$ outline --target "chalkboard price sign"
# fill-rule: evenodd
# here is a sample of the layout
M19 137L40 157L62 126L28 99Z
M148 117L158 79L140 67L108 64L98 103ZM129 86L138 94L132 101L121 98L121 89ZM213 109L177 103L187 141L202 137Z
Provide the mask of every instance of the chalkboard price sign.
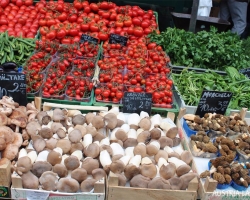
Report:
M22 73L6 73L0 72L0 98L2 98L2 96L7 96L12 97L14 101L19 103L19 105L21 105L26 106L27 102L26 91L26 78L24 74Z
M83 43L87 41L95 44L98 44L98 39L88 35L84 34L82 34L80 41L80 43Z
M247 69L243 69L239 70L239 74L240 73L244 74L247 78L250 78L250 68L245 68Z
M128 39L129 38L116 34L112 34L114 33L110 34L110 36L109 43L112 44L121 44L122 46L126 46Z
M126 92L124 93L123 102L123 112L126 113L136 113L140 114L141 111L145 111L146 112L150 115L151 111L152 98L152 94L150 93L142 93L130 92Z
M231 99L233 93L229 92L210 91L209 91L205 90L202 93L197 109L195 114L201 116L199 117L203 117L205 113L213 113L222 114L224 115Z

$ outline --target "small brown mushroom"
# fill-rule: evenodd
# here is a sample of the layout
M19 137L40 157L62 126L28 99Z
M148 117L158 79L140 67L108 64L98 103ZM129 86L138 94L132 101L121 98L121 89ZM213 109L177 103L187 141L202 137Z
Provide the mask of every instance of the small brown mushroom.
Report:
M54 150L49 152L48 156L47 157L47 161L53 166L57 164L60 164L62 160L62 149L58 147Z
M67 139L61 139L57 141L56 147L60 147L63 151L63 155L64 154L70 153L69 152L71 148L71 142Z
M92 143L85 148L84 149L84 153L86 157L90 157L94 158L98 157L100 152L99 143L97 140L96 142Z
M117 116L113 113L109 112L111 113L109 113L104 116L104 120L107 128L112 130L113 129L116 127L117 123Z
M41 130L39 130L38 134L40 135L45 139L50 139L53 135L53 133L51 129L47 127L42 128Z
M173 178L169 179L169 183L170 183L172 191L173 190L180 190L183 184L183 180L181 178L177 177L171 177Z
M55 164L57 165L53 166L53 172L58 174L59 177L62 178L67 176L68 175L68 171L66 167L62 164Z
M97 159L94 159L90 157L88 157L84 159L81 166L83 168L87 171L88 174L91 174L92 172L92 170L99 168L99 163Z
M51 171L52 170L52 166L49 162L45 161L38 161L34 163L32 167L32 170L31 170L33 174L39 178L43 173L47 171Z
M141 174L146 177L151 178L151 179L155 177L157 173L157 169L155 165L155 164L152 163L151 159L147 158L149 157L144 157L143 159L142 157L141 164Z
M81 186L81 191L84 192L91 192L89 191L93 190L95 182L96 182L96 180L92 178L88 178L90 179L87 179L82 182L80 188Z
M155 189L171 189L171 187L169 181L164 179L160 177L156 177L152 179L148 184L148 188Z
M22 173L27 173L32 167L32 163L30 158L28 156L24 156L24 157L19 158L17 162L16 172L20 175L24 174Z
M72 178L76 180L80 183L86 179L87 177L87 171L85 169L81 168L78 168L74 169L71 173L71 178Z
M34 140L33 146L37 153L38 151L38 153L44 150L46 146L46 143L44 139L39 138L39 139Z
M105 169L98 168L93 170L92 171L92 175L95 180L98 181L103 178L105 178L106 174L107 173L103 170Z
M146 188L148 188L148 185L151 179L140 174L139 174L135 176L131 179L130 184L131 187Z
M161 177L167 180L173 177L174 177L176 171L176 167L173 163L169 163L165 160L167 159L165 159L161 157L162 158L159 158L158 164L159 172Z
M151 139L155 139L156 140L160 139L161 135L161 130L158 128L152 128L154 129L150 130L150 133Z
M86 121L85 117L81 114L76 114L78 115L73 116L72 121L73 125L83 125Z
M54 122L58 122L63 121L66 119L65 113L63 112L64 111L58 108L57 108L53 110L53 117L52 118Z
M60 192L72 193L76 193L79 189L80 185L79 185L78 181L74 180L76 179L68 178L62 178L60 179L59 180L59 181L57 185L57 190Z
M158 152L154 157L155 160L158 164L158 161L161 157L165 159L166 160L168 160L168 153L167 152L163 150L159 150Z
M72 155L68 157L64 160L64 163L65 167L69 170L73 170L79 167L80 165L79 159L75 156Z
M91 124L97 129L103 128L105 126L104 119L102 116L94 116L92 119Z
M21 177L22 177L22 184L23 188L28 189L38 189L39 183L39 181L37 177L30 171L26 172L28 173L24 173Z
M42 174L42 175L39 179L40 184L42 185L42 189L49 191L55 191L57 189L58 177L56 173L49 171L47 171Z
M138 126L144 130L149 130L151 126L151 122L149 118L147 117L143 118L142 118L139 123Z
M76 129L72 130L71 133L70 131L68 136L69 140L73 143L77 143L81 141L80 140L82 139L82 134L80 130Z

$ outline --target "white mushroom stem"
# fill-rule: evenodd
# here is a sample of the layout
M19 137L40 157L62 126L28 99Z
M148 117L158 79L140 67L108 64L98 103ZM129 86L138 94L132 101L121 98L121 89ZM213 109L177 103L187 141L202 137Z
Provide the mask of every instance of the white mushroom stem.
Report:
M69 127L68 132L69 133L75 129L73 127Z
M123 124L120 128L124 130L125 133L128 133L130 129L130 126L127 124Z
M100 152L100 157L99 157L101 165L104 167L107 166L109 166L112 162L110 155L107 150L104 150Z
M141 111L140 114L140 118L142 119L146 117L149 117L149 114L147 112Z
M172 158L168 158L168 162L175 164L176 168L176 170L179 166L183 165L187 165L185 162L175 157L170 157Z
M125 122L123 123L127 123L126 116L125 117L124 113L120 112L117 116L117 119L121 119L120 120Z
M57 134L53 134L53 136L52 137L56 139L60 139L58 135Z
M110 140L117 140L116 135L115 135L118 129L119 129L121 128L117 128L113 129L110 135Z
M153 161L149 158L147 157L143 157L145 158L142 158L141 163L141 165L146 164L151 164L152 162Z
M114 107L110 109L106 114L110 113L114 113L116 115L120 114L119 113L119 107Z
M171 147L167 146L163 148L165 149L164 150L169 154L174 152L174 151Z
M180 155L181 155L184 150L183 149L181 145L177 145L179 146L174 147L174 151Z
M212 174L217 171L217 168L212 165L211 169L210 170L210 174Z
M130 129L128 132L128 138L132 138L137 139L137 133L134 129Z
M160 149L160 143L159 142L155 140L155 141L150 142L149 144L155 146L159 151Z
M50 116L52 119L53 117L53 110L48 110L50 111L46 111L49 117Z
M161 132L161 136L166 136L166 133L159 128L156 129L159 129Z
M49 153L49 151L45 150L41 151L38 155L36 160L35 161L35 162L42 161L47 161L47 157Z
M165 165L165 166L169 165L169 164L166 159L165 159L161 157L160 159L159 157L158 164L159 169L163 166L161 165Z
M102 139L100 143L100 146L105 145L110 145L110 141L108 137L107 137L103 139Z
M62 163L64 166L64 160L70 156L66 154L65 153L62 157L61 165Z
M27 152L26 149L22 148L19 153L18 158L19 159L22 157L27 156Z
M142 160L141 155L136 155L130 159L129 164L132 164L136 166L137 167L139 167L141 162L141 158Z
M159 174L160 169L156 164L157 173L155 177L156 179L156 177L160 177L160 172Z
M134 147L127 147L125 150L125 155L127 155L131 157L132 159L134 156L133 150L134 152Z
M138 135L144 131L144 130L140 128L136 131L137 136L138 138Z
M58 147L54 148L53 150L57 152L61 155L63 154L63 152L62 148Z
M128 124L130 125L134 124L132 125L138 125L138 123L139 123L141 119L139 115L137 113L133 113L129 115L128 118Z
M84 148L85 148L92 143L93 139L91 134L86 134L85 136L84 134L83 144Z
M113 156L118 155L119 155L119 154L124 156L125 153L124 150L120 144L116 143L113 143L109 146L111 147L113 152Z
M37 155L36 151L30 151L27 155L30 159L32 164L36 161L37 157Z
M131 157L128 155L126 155L122 157L118 160L121 160L123 163L125 167L127 164L128 164Z
M153 115L150 120L151 120L151 129L154 128L155 125L160 125L161 121L162 121L162 117L158 114L154 115Z
M83 157L82 151L81 150L77 150L75 151L70 155L73 155L77 157L80 162Z

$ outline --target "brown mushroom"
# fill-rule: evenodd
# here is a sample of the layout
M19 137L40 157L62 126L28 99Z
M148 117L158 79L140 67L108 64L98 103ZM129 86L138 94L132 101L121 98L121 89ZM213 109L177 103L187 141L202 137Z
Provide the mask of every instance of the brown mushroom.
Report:
M98 168L93 170L92 171L92 175L95 180L98 181L101 179L106 177L106 171L105 173L104 169Z
M24 173L21 177L22 177L22 184L23 188L28 189L38 189L39 183L39 181L37 177L30 171L26 172L28 173Z
M57 165L53 166L53 172L58 174L59 177L62 178L67 176L68 175L68 171L66 167L62 164L55 164Z
M79 185L78 181L74 180L76 179L68 178L62 178L60 179L59 180L59 181L57 185L57 190L60 192L72 193L76 193L79 189L80 185Z
M88 174L91 174L92 172L92 170L99 168L99 164L98 160L88 157L84 159L81 166L83 168L87 171Z
M41 130L39 130L38 134L40 135L45 139L50 139L53 135L53 133L51 129L47 127L42 128Z
M146 177L151 178L151 179L155 177L157 173L157 169L156 167L148 157L144 157L143 159L142 157L141 164L141 174Z
M151 179L140 174L139 174L135 176L130 180L130 186L133 187L144 188L148 188L148 185Z
M24 174L22 173L27 173L32 168L32 164L31 160L28 156L24 156L24 157L19 158L17 162L16 172L20 175Z
M56 147L60 147L63 151L63 155L64 154L70 153L69 152L71 148L71 142L67 139L61 139L57 141Z
M86 121L85 117L81 114L76 114L78 115L74 115L72 119L73 126L74 125L83 125Z
M148 188L155 189L171 189L171 187L169 181L164 179L161 177L156 177L152 179L148 184Z
M39 179L39 181L42 187L42 189L49 191L55 191L57 189L58 177L56 173L49 171L47 171L43 173Z
M139 166L141 162L141 157L140 155L136 155L130 159L129 164L125 167L124 172L124 174L128 180L131 180L135 175L140 174L140 168Z
M107 128L112 130L113 129L116 127L117 123L117 116L113 113L109 112L111 113L109 113L104 116L104 120Z
M31 170L34 175L39 178L43 173L47 171L51 171L52 170L52 166L49 162L45 161L38 161L34 163Z
M99 116L94 116L92 119L91 124L97 129L103 128L105 126L104 119L103 117L98 115Z
M183 184L183 180L181 178L177 177L172 177L172 178L168 180L171 186L171 189L174 190L180 190Z
M74 129L70 132L69 133L68 137L69 139L72 143L76 143L80 142L80 141L82 138L82 132L81 134L80 130L76 129Z
M92 178L88 178L90 179L87 179L82 182L80 188L81 186L81 191L84 192L89 192L94 189L94 185L96 181L96 180Z
M87 177L87 171L85 169L81 168L78 168L74 169L71 173L71 178L72 178L76 180L80 183L86 179Z
M64 160L64 163L65 167L69 170L73 170L79 167L80 165L79 159L75 156L72 155L68 157Z
M150 130L151 124L151 122L149 118L147 117L143 118L142 118L139 123L138 126L144 130Z

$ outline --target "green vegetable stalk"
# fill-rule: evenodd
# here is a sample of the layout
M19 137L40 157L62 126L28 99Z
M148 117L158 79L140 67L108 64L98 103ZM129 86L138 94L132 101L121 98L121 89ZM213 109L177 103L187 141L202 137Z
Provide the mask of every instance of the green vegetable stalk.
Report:
M20 66L24 64L27 59L34 50L35 46L35 39L19 38L9 36L7 32L5 32L0 34L0 63L2 64L6 62L14 62Z

